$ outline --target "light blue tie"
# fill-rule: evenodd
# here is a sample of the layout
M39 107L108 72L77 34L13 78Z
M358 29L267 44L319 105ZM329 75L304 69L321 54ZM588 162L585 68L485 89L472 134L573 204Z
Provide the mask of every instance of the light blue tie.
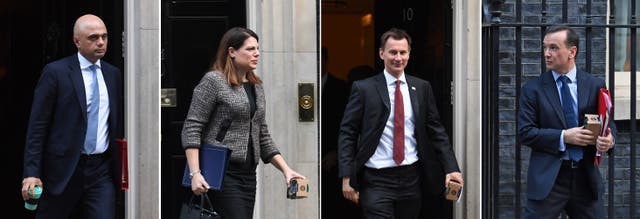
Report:
M86 136L84 144L84 151L87 155L95 151L97 139L98 114L100 103L100 98L99 85L97 79L97 65L92 65L89 67L92 73L92 81L91 85L92 89L91 97L89 103L87 107L87 129Z
M571 81L567 76L561 76L557 79L560 80L562 85L561 89L562 101L563 112L565 117L567 128L573 128L578 126L577 116L574 110L575 103L571 95L568 85ZM569 157L571 160L578 161L582 159L583 153L582 148L576 145L566 144Z

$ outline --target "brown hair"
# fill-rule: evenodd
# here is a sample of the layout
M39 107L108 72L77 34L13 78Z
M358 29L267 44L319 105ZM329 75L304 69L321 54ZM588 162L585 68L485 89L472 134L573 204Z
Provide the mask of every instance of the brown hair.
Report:
M380 49L384 50L386 42L390 37L396 40L400 40L405 39L407 40L409 46L409 50L411 49L411 45L412 41L411 38L406 31L396 28L391 28L391 29L387 31L383 34L382 35L380 39Z
M239 27L235 27L228 30L223 36L220 42L213 65L210 70L216 70L222 73L230 84L233 86L238 86L242 83L242 79L239 78L237 70L233 62L233 60L229 55L228 48L233 48L237 50L244 44L244 41L250 37L255 38L257 42L259 39L256 33L250 29ZM261 84L262 82L258 76L252 71L247 72L246 77L251 84Z

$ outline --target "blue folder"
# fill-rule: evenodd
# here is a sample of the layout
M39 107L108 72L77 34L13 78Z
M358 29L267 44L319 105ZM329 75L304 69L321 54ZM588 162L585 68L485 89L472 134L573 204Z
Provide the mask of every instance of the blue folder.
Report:
M227 168L231 151L229 148L222 146L206 144L201 146L199 156L201 174L202 174L212 190L219 191L222 189L222 185L223 181ZM189 176L190 171L188 165L186 163L182 183L183 186L187 187L191 187L191 180Z

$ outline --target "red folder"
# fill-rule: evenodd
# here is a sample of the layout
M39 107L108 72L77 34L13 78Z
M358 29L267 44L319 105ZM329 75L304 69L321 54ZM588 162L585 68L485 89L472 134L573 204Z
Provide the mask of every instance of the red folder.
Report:
M613 107L609 90L605 88L601 88L599 92L598 112L600 120L601 127L601 133L598 134L601 136L607 136L609 133L609 127L611 120L611 118ZM603 157L602 152L596 150L596 153L594 161L594 166L597 166L601 164Z
M117 142L119 147L119 154L121 162L120 163L120 169L121 175L120 180L121 190L128 190L128 158L127 153L128 155L127 148L127 141L124 139L116 139Z

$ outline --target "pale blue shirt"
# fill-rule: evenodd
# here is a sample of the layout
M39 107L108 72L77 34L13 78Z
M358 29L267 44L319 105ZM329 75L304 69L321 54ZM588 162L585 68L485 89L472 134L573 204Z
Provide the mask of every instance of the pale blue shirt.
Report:
M570 79L571 83L568 84L569 89L573 100L574 100L574 104L572 107L575 115L577 116L578 114L577 103L578 103L577 94L577 84L578 82L577 77L577 73L575 65L574 65L572 69L567 73L564 75L566 76ZM554 71L552 71L553 76L556 83L557 91L558 91L561 104L563 104L562 101L562 94L561 90L562 86L562 82L557 79L562 75ZM564 142L564 136L565 130L562 130L561 134L560 139L559 151L564 151L566 150L566 146ZM567 127L570 128L575 128L573 127Z
M376 169L406 165L412 164L418 160L417 151L417 143L414 135L415 123L415 119L410 98L409 89L404 72L397 79L385 70L384 72L390 103L390 113L378 145L374 154L365 164L367 167ZM405 158L401 164L397 165L393 159L393 142L394 114L396 79L401 81L400 89L403 97L404 119L404 136L404 146Z
M97 139L95 151L91 152L85 152L88 154L99 154L104 152L107 150L109 142L108 135L108 120L110 111L109 104L109 98L107 89L101 69L101 61L99 60L94 64L97 66L96 71L100 94L100 104L98 114ZM93 79L92 72L89 67L93 64L79 53L77 54L84 83L86 100L87 106L91 104L91 94L94 92L92 87Z

